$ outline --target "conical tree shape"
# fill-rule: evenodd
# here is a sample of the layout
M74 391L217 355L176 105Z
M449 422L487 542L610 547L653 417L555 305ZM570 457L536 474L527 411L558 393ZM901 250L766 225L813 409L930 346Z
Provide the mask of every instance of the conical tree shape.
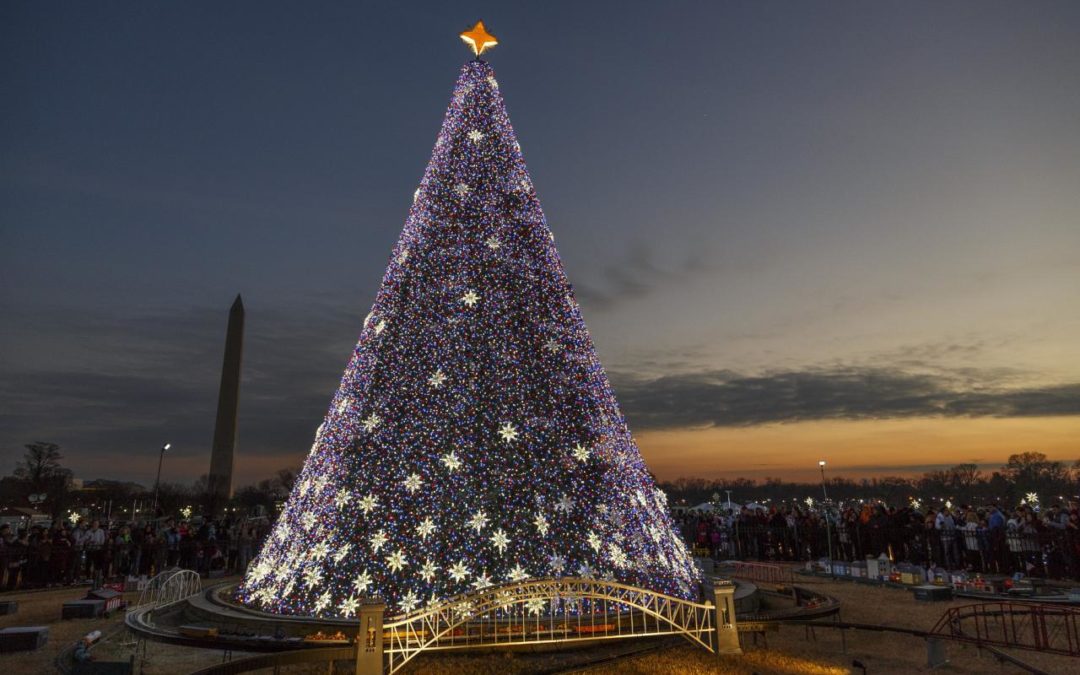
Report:
M392 611L409 611L461 592L530 577L571 576L605 577L683 597L695 596L698 576L622 416L567 281L489 64L476 60L464 65L429 163L370 315L288 503L239 589L241 600L272 612L351 617L361 595L381 595Z

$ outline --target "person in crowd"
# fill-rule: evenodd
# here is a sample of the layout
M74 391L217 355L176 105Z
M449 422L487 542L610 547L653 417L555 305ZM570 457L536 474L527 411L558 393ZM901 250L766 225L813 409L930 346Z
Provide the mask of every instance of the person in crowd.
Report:
M255 532L253 527L240 527L239 554L238 569L245 572L252 557L255 540Z
M965 564L966 569L982 572L984 568L984 552L981 545L982 535L979 525L979 517L975 510L969 507L965 511L964 518L963 533Z
M166 522L165 537L167 548L167 555L166 566L171 567L182 564L181 559L181 542L186 531L186 527L177 527L171 518Z
M125 576L130 574L134 545L131 529L127 524L123 524L113 539L114 559L117 573Z
M152 569L156 569L156 558L159 538L154 526L150 523L146 523L143 528L139 543L139 557L138 574L150 576Z
M6 591L13 591L17 588L24 572L30 552L29 536L25 529L21 529L13 541L6 545L7 575Z
M52 541L52 546L50 562L50 581L48 585L58 585L68 581L68 573L72 565L71 559L73 554L71 536L66 523L54 524L51 531Z
M101 528L99 521L93 520L90 527L86 532L83 539L83 543L86 554L88 567L87 572L92 576L97 573L105 573L103 565L105 559L106 535L105 530Z
M52 548L52 540L44 528L40 526L33 526L29 537L30 557L33 562L26 571L26 581L36 587L45 586L48 582L48 576L51 562Z
M71 535L73 554L71 561L71 568L70 577L71 581L80 581L84 579L86 562L87 558L86 553L86 545L88 537L88 531L84 522L80 520L72 530Z
M941 561L947 569L951 569L958 563L956 541L956 523L952 514L947 507L942 507L938 512L935 518L934 525L940 543Z

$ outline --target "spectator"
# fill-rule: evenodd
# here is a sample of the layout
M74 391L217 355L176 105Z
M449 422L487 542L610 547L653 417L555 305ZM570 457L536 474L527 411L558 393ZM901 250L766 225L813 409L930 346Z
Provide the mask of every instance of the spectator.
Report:
M255 536L254 529L250 527L241 528L239 547L239 554L238 569L245 572L252 557Z
M86 531L83 541L87 556L88 562L87 572L92 576L98 573L105 574L103 567L105 547L106 543L106 533L100 526L99 521L93 520L90 529Z
M15 590L19 583L21 576L24 571L24 566L27 562L30 547L29 542L28 535L25 530L21 530L16 539L6 546L7 560L7 579L6 590L11 591Z

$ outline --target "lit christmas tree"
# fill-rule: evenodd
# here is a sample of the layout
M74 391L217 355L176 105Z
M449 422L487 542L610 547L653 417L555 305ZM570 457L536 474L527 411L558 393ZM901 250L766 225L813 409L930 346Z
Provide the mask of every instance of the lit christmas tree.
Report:
M365 594L382 596L391 612L409 612L458 593L533 577L579 576L612 579L683 597L696 597L698 574L667 513L665 495L656 488L624 420L567 281L490 65L478 58L463 67L433 153L370 314L288 502L240 588L239 597L246 603L277 613L350 617ZM479 55L495 41L479 26L462 36Z

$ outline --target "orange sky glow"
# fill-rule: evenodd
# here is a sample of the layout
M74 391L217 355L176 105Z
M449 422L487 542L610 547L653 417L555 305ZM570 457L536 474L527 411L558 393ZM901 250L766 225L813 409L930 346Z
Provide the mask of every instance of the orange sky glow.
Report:
M822 421L741 427L717 427L695 430L648 431L635 435L648 467L663 481L684 477L763 479L770 476L795 481L811 481L819 478L817 460L826 459L828 475L858 478L886 475L919 476L934 465L951 465L967 462L994 465L983 470L991 470L1005 463L1010 453L1037 451L1070 464L1080 456L1080 420L1076 417L996 418L956 419L927 418L859 421Z

